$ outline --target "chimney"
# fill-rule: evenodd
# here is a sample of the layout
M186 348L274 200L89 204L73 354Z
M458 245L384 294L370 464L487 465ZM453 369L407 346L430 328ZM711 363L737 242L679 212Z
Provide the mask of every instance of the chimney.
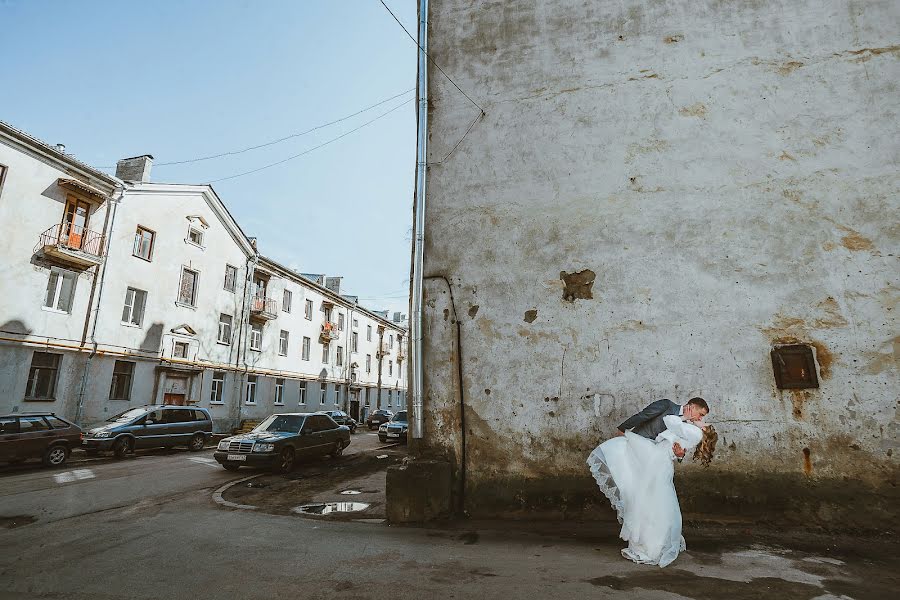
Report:
M396 323L400 323L402 320L402 313L400 312L394 312L393 317L393 322Z
M325 287L330 290L336 294L340 294L340 286L342 277L325 277Z
M125 181L136 182L146 182L150 180L150 175L153 159L152 155L144 155L135 157L122 159L117 162L116 173L116 177Z

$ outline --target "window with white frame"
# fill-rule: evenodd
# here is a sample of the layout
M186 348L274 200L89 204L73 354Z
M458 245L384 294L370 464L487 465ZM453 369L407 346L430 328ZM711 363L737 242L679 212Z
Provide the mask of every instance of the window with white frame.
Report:
M193 227L189 227L188 235L186 241L196 246L203 247L203 232L199 229Z
M371 325L367 325L367 341L370 342L372 341L372 327Z
M177 358L188 359L188 354L189 346L188 342L179 341L175 341L173 346L173 350L172 357Z
M354 318L352 321L352 326L354 329L358 328L359 324L358 319Z
M279 340L279 354L285 357L288 353L289 337L289 332L285 330L281 330Z
M326 401L327 389L327 384L321 382L320 387L320 405L324 405Z
M290 290L283 290L283 295L282 310L287 313L291 313L292 293Z
M250 350L261 351L262 343L262 337L263 333L262 329L262 325L253 323L255 324L251 324L250 335Z
M306 400L307 382L305 381L300 381L298 385L298 405L306 405Z
M370 353L366 355L365 365L366 371L367 373L371 373L371 361L372 357Z
M257 380L258 376L254 375L248 375L247 380L245 384L245 404L256 404L256 396Z
M324 320L330 322L332 319L332 308L328 305L323 302L321 306L321 311L323 314Z
M304 336L302 342L301 359L305 361L310 361L311 338Z
M393 335L389 335L388 338L388 345L389 349L393 349L393 344L394 340Z
M343 331L345 322L344 315L343 313L338 313L338 323L337 323L339 331Z
M225 270L224 287L225 290L231 292L235 292L236 288L237 278L237 267L230 265L226 264Z
M312 320L313 312L313 300L305 300L304 312L304 316L306 320Z
M338 406L340 405L342 390L342 386L338 385L340 384L335 384L335 396L334 403L337 407Z
M329 364L330 352L330 348L329 344L323 344L322 361L323 364Z
M139 225L136 230L133 248L133 256L141 258L148 261L152 260L153 243L155 238L155 232Z
M61 355L57 354L34 351L26 386L25 399L50 400L55 399L55 393L57 382Z
M132 325L141 326L145 310L147 292L130 287L127 288L124 306L122 316L122 323Z
M131 390L135 364L134 362L116 360L114 364L109 396L110 400L123 400L127 401L131 399Z
M210 404L224 404L225 371L215 371L213 373L210 396Z
M393 390L388 390L388 406L393 406Z
M392 376L393 372L393 361L391 360L389 360L388 367L389 367L388 372L388 376Z
M351 352L358 352L358 333L354 331L351 336Z
M68 313L71 311L77 277L75 273L55 267L51 267L44 302L44 307L56 311Z
M284 378L277 378L275 381L275 386L274 405L283 405L285 380Z
M336 355L336 366L342 366L343 364L343 352L344 350L342 346L337 346Z
M230 345L232 334L233 317L230 315L222 313L220 316L218 331L217 342L223 344Z
M179 286L178 299L178 303L189 306L196 306L197 290L198 284L199 272L183 267Z

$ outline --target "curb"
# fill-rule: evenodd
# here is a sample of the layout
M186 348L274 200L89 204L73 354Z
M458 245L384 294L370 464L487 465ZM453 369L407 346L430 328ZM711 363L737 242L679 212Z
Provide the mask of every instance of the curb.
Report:
M230 508L249 510L255 510L259 507L256 506L236 503L228 501L223 498L223 493L235 485L264 475L266 473L259 473L254 475L232 481L220 487L212 495L212 499L218 504Z

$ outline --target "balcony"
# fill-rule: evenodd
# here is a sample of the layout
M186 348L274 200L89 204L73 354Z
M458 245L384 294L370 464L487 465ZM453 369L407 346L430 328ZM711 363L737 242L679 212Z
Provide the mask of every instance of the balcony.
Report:
M105 247L103 234L82 227L66 223L52 226L41 234L37 245L34 251L42 253L47 258L79 268L88 268L99 265L103 260Z
M278 305L275 299L257 296L251 297L250 317L264 321L274 320L278 314Z
M339 338L339 332L335 323L329 321L325 321L320 332L320 343L326 344Z

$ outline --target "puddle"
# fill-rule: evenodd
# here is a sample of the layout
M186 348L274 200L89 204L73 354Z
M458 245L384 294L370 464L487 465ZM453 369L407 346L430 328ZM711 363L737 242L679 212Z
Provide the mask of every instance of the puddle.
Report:
M11 529L27 525L33 523L37 520L36 517L28 515L16 515L18 516L0 517L0 527Z
M378 459L384 459L388 458L388 455L384 454L386 455L379 455L375 457Z
M264 488L268 487L268 485L263 483L250 482L246 484L246 488L251 488L255 489Z
M361 494L362 492L358 490L346 490L339 493L342 495L354 495Z
M336 513L355 512L364 510L369 507L369 503L353 502L331 502L329 503L321 503L302 505L294 508L293 512L302 514L325 515Z

